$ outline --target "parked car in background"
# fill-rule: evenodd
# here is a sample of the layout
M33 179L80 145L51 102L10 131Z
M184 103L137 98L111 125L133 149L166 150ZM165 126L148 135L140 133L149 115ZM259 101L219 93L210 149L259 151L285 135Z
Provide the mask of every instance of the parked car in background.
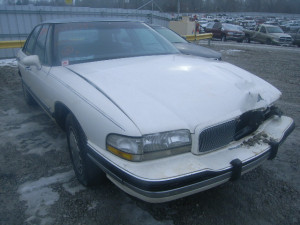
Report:
M209 33L213 33L213 38L217 38L222 40L223 41L230 40L234 40L238 42L242 42L243 41L245 37L245 33L243 32L243 28L240 26L235 25L231 24L224 23L218 22L210 22L212 23L208 23L204 29L205 29L205 32Z
M293 44L298 46L299 48L300 46L300 28L294 32L289 33L293 39Z
M293 32L297 31L300 27L300 21L293 21L287 24L287 29L289 32Z
M172 44L144 23L131 21L111 21L77 20L72 18L68 20L60 20L45 22L35 27L17 56L25 100L29 104L36 102L66 131L67 142L73 167L78 181L87 186L101 182L106 177L127 193L148 202L164 202L187 196L214 187L230 180L236 180L243 174L258 166L264 161L275 157L281 144L293 130L295 125L292 119L283 115L275 105L281 94L279 90L260 78L229 63L181 54Z
M280 24L278 22L274 21L267 21L263 24L268 25L279 26Z
M252 41L261 42L259 43L267 44L272 45L270 44L279 45L291 45L293 41L292 37L288 34L285 34L279 26L277 26L262 24L263 25L258 25L254 31L250 30L245 30L246 39L249 44Z
M254 30L256 25L256 22L253 20L244 20L239 22L240 26L241 26L246 29L250 30Z
M279 27L286 33L287 33L289 29L288 26L288 21L284 20L283 20L279 22Z
M189 55L202 56L200 57L210 58L218 60L221 60L221 53L217 52L213 50L196 44L190 43L173 31L165 27L157 25L150 25L151 27L152 28L173 44L181 53Z

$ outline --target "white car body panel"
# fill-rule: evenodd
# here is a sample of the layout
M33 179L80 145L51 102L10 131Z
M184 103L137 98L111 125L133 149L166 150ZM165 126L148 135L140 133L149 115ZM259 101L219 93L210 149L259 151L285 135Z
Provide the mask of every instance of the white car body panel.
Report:
M194 134L197 125L206 126L210 124L214 124L239 115L251 109L266 107L279 98L281 94L278 90L266 82L255 76L243 70L228 63L188 56L178 55L168 55L166 56L153 56L103 61L67 66L72 70L86 78L98 87L115 102L135 123L141 132L141 134L148 134L179 129L188 129ZM258 94L262 99L258 102Z
M254 168L267 159L272 159L276 156L278 147L292 131L295 125L292 119L281 115L280 110L272 106L281 96L280 91L267 82L248 72L226 62L178 54L143 56L114 59L82 63L71 65L66 60L63 66L51 66L42 65L40 69L33 65L39 65L38 56L30 57L36 59L33 63L28 60L21 61L27 56L20 49L18 56L20 75L28 93L33 96L49 115L58 121L62 118L72 118L74 128L68 129L69 135L79 129L80 147L75 139L73 143L88 160L87 162L98 165L115 184L127 193L149 202L163 202L186 196L216 186L229 180L237 179L242 174ZM174 146L151 150L147 153L139 152L139 162L126 160L120 157L114 151L110 152L106 145L108 135L140 138L145 135L176 130L189 130L192 141L189 153L190 141L182 142L185 153L174 155ZM230 121L236 122L235 127L231 126L234 136L227 142L201 153L199 139L204 130ZM66 112L65 117L56 117L57 109L61 104ZM216 133L212 132L209 144L217 142ZM143 158L146 154L151 155L157 153L153 158ZM228 127L224 126L220 132L227 133ZM167 153L163 159L160 154L163 150ZM255 109L261 118L255 118ZM252 118L241 119L244 114ZM243 134L237 139L239 132Z

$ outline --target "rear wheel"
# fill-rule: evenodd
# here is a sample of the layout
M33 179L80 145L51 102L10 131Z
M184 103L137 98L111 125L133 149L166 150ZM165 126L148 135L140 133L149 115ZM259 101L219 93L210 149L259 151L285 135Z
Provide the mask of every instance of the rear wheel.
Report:
M69 151L73 166L76 176L80 183L86 186L96 185L102 182L106 179L105 173L98 168L92 160L88 157L87 152L87 142L86 137L82 129L77 121L73 115L69 113L66 119L66 123L67 139Z

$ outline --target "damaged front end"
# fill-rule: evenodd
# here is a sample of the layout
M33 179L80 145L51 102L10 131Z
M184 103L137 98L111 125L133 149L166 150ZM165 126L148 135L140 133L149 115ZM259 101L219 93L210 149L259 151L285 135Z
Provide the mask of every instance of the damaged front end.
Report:
M260 165L266 160L274 159L277 154L279 147L293 130L295 127L294 121L290 118L282 115L282 113L275 105L263 110L254 110L246 112L233 120L202 130L198 130L192 135L194 152L191 152L150 161L141 162L138 164L130 162L126 163L126 171L118 172L118 179L112 174L107 176L119 187L128 193L145 201L154 203L170 201L212 188L228 181L235 181L244 174ZM196 148L197 154L194 153Z
M199 131L199 153L204 153L212 151L225 146L232 142L237 141L251 134L256 131L262 123L270 118L275 116L280 118L282 115L282 111L275 106L271 106L266 109L260 110L254 110L248 111L244 113L240 116L231 120L209 127Z

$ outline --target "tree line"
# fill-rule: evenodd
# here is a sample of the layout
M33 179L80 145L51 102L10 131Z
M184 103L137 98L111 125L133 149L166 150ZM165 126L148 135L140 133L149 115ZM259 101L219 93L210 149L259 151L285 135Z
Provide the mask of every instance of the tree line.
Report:
M283 13L300 13L300 0L179 0L180 4L180 12L184 13L193 12L205 13L214 12L260 12ZM149 2L143 9L152 9L152 4L149 0L83 0L78 2L81 6L100 7L109 7L132 8L138 8L144 5ZM178 8L178 0L154 0L153 6L155 10L161 10L165 12L177 12Z
M75 0L75 6L89 7L104 8L120 8L137 9L139 8L151 10L151 9L158 10L165 12L178 12L179 8L181 13L199 13L222 12L259 12L282 13L300 13L300 0L153 0L153 4L150 0ZM59 0L46 1L44 0L37 0L34 4L41 5L64 5L71 1ZM28 3L33 1L25 0L17 0L21 4Z

